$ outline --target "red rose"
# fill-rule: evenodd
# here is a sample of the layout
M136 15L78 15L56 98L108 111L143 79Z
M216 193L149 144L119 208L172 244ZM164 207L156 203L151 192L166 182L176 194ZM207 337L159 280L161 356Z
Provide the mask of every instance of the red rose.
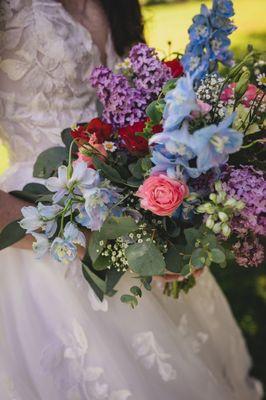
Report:
M101 119L97 118L94 118L87 124L83 126L79 126L71 132L72 137L75 139L84 143L90 139L91 135L95 135L98 144L102 144L105 141L109 139L112 133L112 126L109 124L104 123Z
M136 123L132 126L127 126L119 129L119 136L122 140L124 145L127 149L129 151L133 153L144 153L148 151L148 141L143 137L135 134L138 133L143 132L144 128L145 128L146 120L145 121L141 121ZM162 131L162 127L160 125L156 125L158 126L153 127L153 133L158 133Z
M182 75L184 71L183 67L181 63L178 59L175 59L171 61L165 61L165 65L169 67L171 69L172 77L175 78L176 78Z

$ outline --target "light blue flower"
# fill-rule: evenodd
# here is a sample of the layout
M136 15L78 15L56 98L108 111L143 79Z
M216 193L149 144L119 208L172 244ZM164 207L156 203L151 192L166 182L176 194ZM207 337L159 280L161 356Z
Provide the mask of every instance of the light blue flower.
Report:
M50 246L49 241L46 235L37 233L35 232L31 232L32 235L36 240L33 244L32 246L33 250L36 254L36 256L38 259L43 257L48 251Z
M26 233L31 233L36 230L40 229L45 232L47 237L52 237L56 230L57 226L56 219L55 221L56 215L63 209L58 205L46 206L41 203L38 203L37 207L30 206L26 207L23 207L21 211L24 218L20 222L21 227L26 230Z
M86 247L86 239L84 234L80 231L75 223L69 222L65 226L63 235L65 239L79 245L83 247Z
M164 112L164 121L163 125L165 130L170 130L177 129L186 117L188 117L192 111L198 110L198 107L196 99L196 95L193 88L193 79L188 74L186 77L182 77L177 81L176 86L173 90L171 90L166 94L165 99L166 104Z
M51 252L52 257L59 262L66 264L70 263L70 262L74 261L77 255L77 248L72 242L67 240L63 238L58 237L57 236L52 243L50 252Z
M76 193L82 193L82 191L94 186L99 183L100 179L98 172L93 169L88 167L86 163L82 161L78 161L73 164L73 170L71 176L72 177L68 177L68 170L66 166L60 166L58 169L58 177L53 177L49 178L46 182L46 186L51 192L55 192L53 199L55 203L59 202L63 197L67 195L72 191Z
M205 172L213 167L217 167L225 163L228 159L229 154L239 151L243 141L243 134L235 130L230 128L235 117L235 112L217 125L211 125L194 132L192 141L194 153L197 154L197 167L200 171Z

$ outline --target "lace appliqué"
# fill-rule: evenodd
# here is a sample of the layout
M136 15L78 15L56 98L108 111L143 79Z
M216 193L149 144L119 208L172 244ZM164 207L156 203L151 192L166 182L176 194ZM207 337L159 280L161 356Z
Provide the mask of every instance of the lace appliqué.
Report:
M201 351L202 347L207 341L209 337L210 336L206 333L200 331L195 334L191 335L190 332L187 316L183 314L180 319L178 327L178 331L183 338L187 341L188 341L191 349L195 354L197 354Z
M169 362L165 361L170 359L171 355L164 352L157 342L154 335L152 331L143 332L136 334L133 340L133 348L135 349L137 358L140 358L145 368L150 369L156 366L158 369L159 374L163 380L163 381L167 382L176 379L176 372Z
M44 372L53 376L54 382L64 399L69 400L100 400L104 399L113 400L127 400L131 395L130 391L126 389L118 390L112 390L109 385L105 380L104 373L104 369L98 366L91 366L89 360L88 341L85 332L78 322L74 320L71 332L63 333L52 343L45 348L42 354L40 362Z

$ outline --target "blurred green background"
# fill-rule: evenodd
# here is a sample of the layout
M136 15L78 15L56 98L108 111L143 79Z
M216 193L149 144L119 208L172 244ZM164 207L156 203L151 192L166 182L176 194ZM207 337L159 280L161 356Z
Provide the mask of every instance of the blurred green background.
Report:
M246 269L233 265L224 270L212 270L230 302L234 314L245 335L253 360L252 374L257 377L266 384L266 275L264 266L257 269ZM169 50L168 42L172 41L172 50L183 52L188 39L187 30L191 23L192 17L199 12L200 1L143 0L143 12L146 25L146 36L149 44L155 47L163 54L167 54ZM232 46L238 60L245 51L248 43L252 43L258 50L265 50L266 34L265 16L266 12L266 0L234 0L235 14L234 22L239 28L232 35ZM6 148L0 144L0 175L8 166L8 153ZM147 5L147 3L160 3L155 5ZM210 5L210 0L204 3Z

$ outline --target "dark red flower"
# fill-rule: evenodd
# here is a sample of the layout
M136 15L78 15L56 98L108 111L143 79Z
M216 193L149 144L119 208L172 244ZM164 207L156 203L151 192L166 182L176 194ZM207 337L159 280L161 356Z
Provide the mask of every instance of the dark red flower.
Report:
M184 73L184 71L183 67L181 63L178 59L173 59L175 60L167 61L163 62L171 69L172 77L175 78L179 77L180 76Z
M130 125L119 129L119 136L122 140L123 144L127 149L129 151L132 153L144 153L148 151L148 140L141 136L135 134L138 133L143 132L143 131L145 127L146 121L147 120L138 122L131 126ZM153 127L153 133L158 133L162 131L162 127L159 125Z
M72 137L78 141L82 141L83 143L89 140L91 136L91 135L95 135L98 144L102 144L105 141L109 139L112 133L112 126L109 124L104 123L101 119L97 118L93 118L88 124L81 126L79 126L71 132Z

